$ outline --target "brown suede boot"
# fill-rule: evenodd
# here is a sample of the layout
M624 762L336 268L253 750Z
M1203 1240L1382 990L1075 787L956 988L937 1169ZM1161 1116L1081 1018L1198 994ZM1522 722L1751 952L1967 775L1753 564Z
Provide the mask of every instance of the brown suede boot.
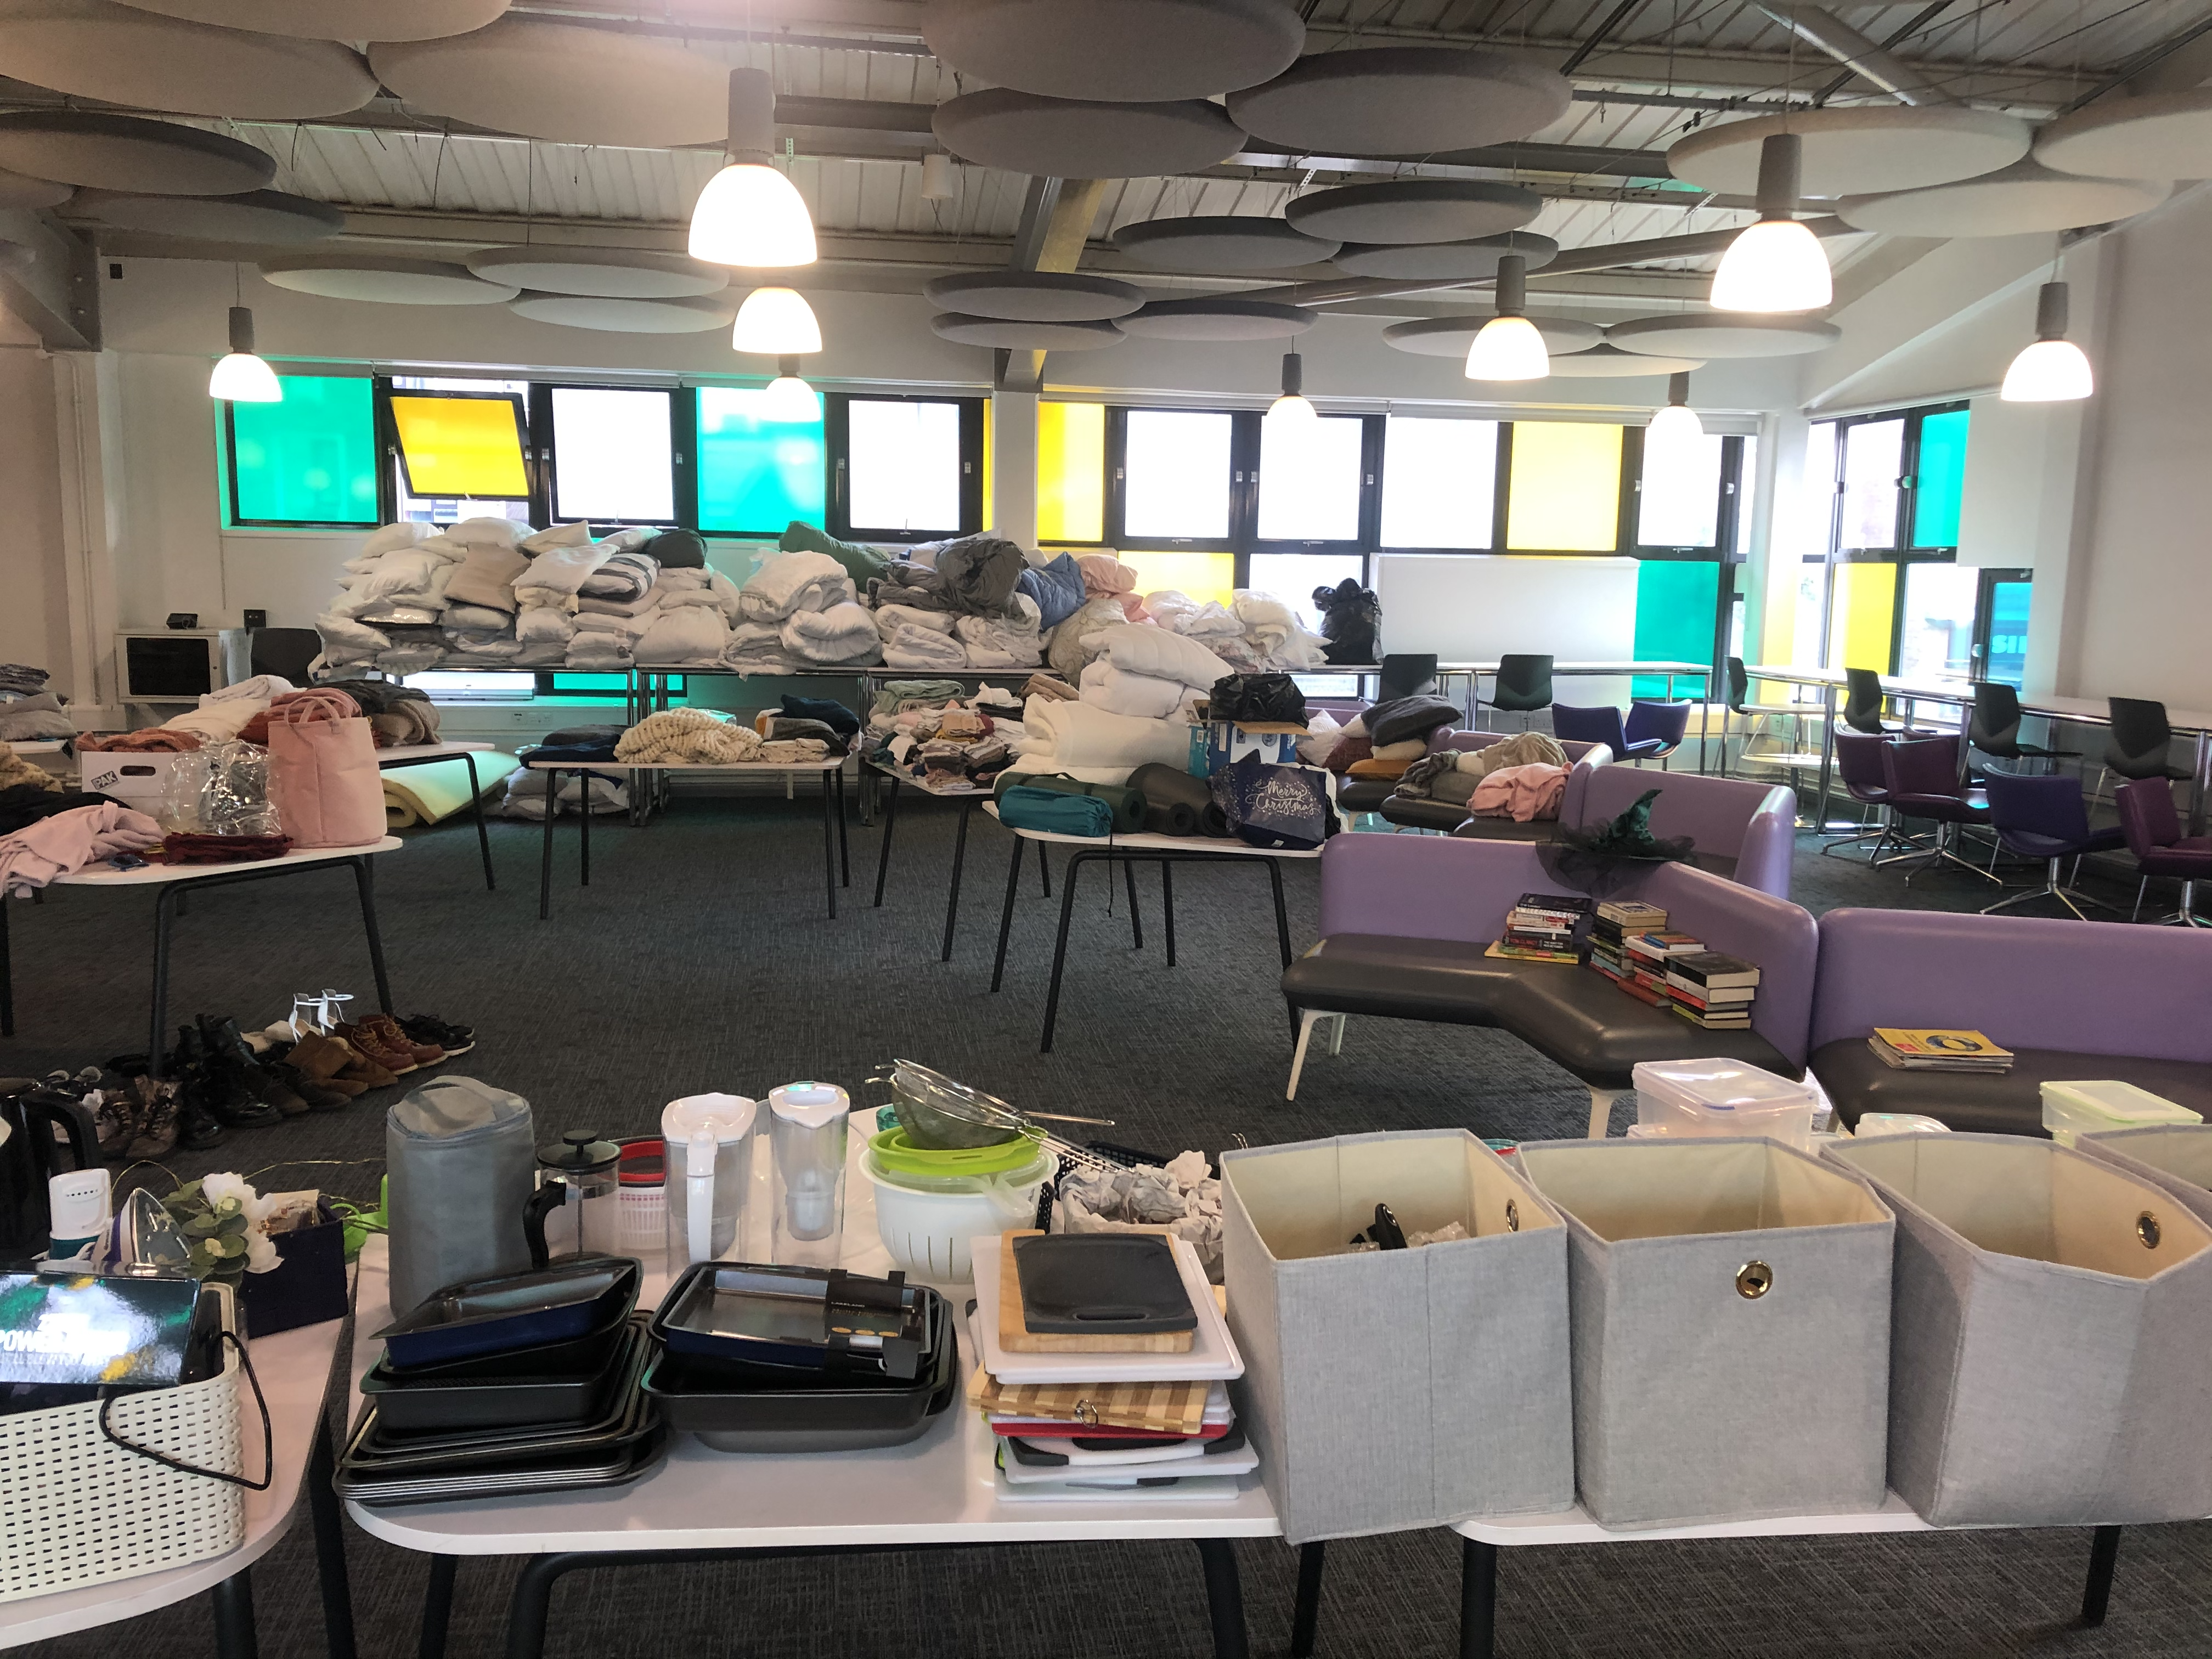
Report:
M340 1073L356 1057L347 1044L326 1036L312 1035L299 1041L286 1057L287 1062L296 1067L311 1080L322 1082Z

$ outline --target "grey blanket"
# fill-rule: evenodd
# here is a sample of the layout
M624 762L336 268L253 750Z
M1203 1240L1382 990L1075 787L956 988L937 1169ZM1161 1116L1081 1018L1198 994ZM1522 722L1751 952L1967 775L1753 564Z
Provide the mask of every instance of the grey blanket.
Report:
M896 604L923 610L968 615L999 617L1011 614L1008 605L1025 563L1020 547L1009 541L986 533L947 544L939 554L933 570L906 563L893 563L869 585L872 600L877 605Z

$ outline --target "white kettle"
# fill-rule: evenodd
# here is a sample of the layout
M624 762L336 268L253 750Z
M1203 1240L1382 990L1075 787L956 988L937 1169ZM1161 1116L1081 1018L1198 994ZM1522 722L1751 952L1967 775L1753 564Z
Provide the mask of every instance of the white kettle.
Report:
M664 1108L660 1127L665 1149L667 1267L672 1276L693 1263L725 1258L738 1240L751 1170L757 1103L749 1097L711 1092L675 1100Z

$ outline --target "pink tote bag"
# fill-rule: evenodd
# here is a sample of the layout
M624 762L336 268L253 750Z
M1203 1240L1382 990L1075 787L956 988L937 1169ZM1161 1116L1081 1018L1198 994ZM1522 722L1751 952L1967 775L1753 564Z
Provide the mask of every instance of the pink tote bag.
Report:
M274 710L270 722L270 793L283 830L297 848L347 847L373 843L386 835L386 823L383 787L375 760L371 724L366 718L285 719L293 709Z

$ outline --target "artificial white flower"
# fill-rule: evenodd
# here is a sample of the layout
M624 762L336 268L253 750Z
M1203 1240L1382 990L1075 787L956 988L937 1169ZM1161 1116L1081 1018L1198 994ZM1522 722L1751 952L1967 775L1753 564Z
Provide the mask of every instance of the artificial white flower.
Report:
M276 1248L272 1238L255 1227L246 1234L246 1273L259 1273L273 1271L281 1265Z

